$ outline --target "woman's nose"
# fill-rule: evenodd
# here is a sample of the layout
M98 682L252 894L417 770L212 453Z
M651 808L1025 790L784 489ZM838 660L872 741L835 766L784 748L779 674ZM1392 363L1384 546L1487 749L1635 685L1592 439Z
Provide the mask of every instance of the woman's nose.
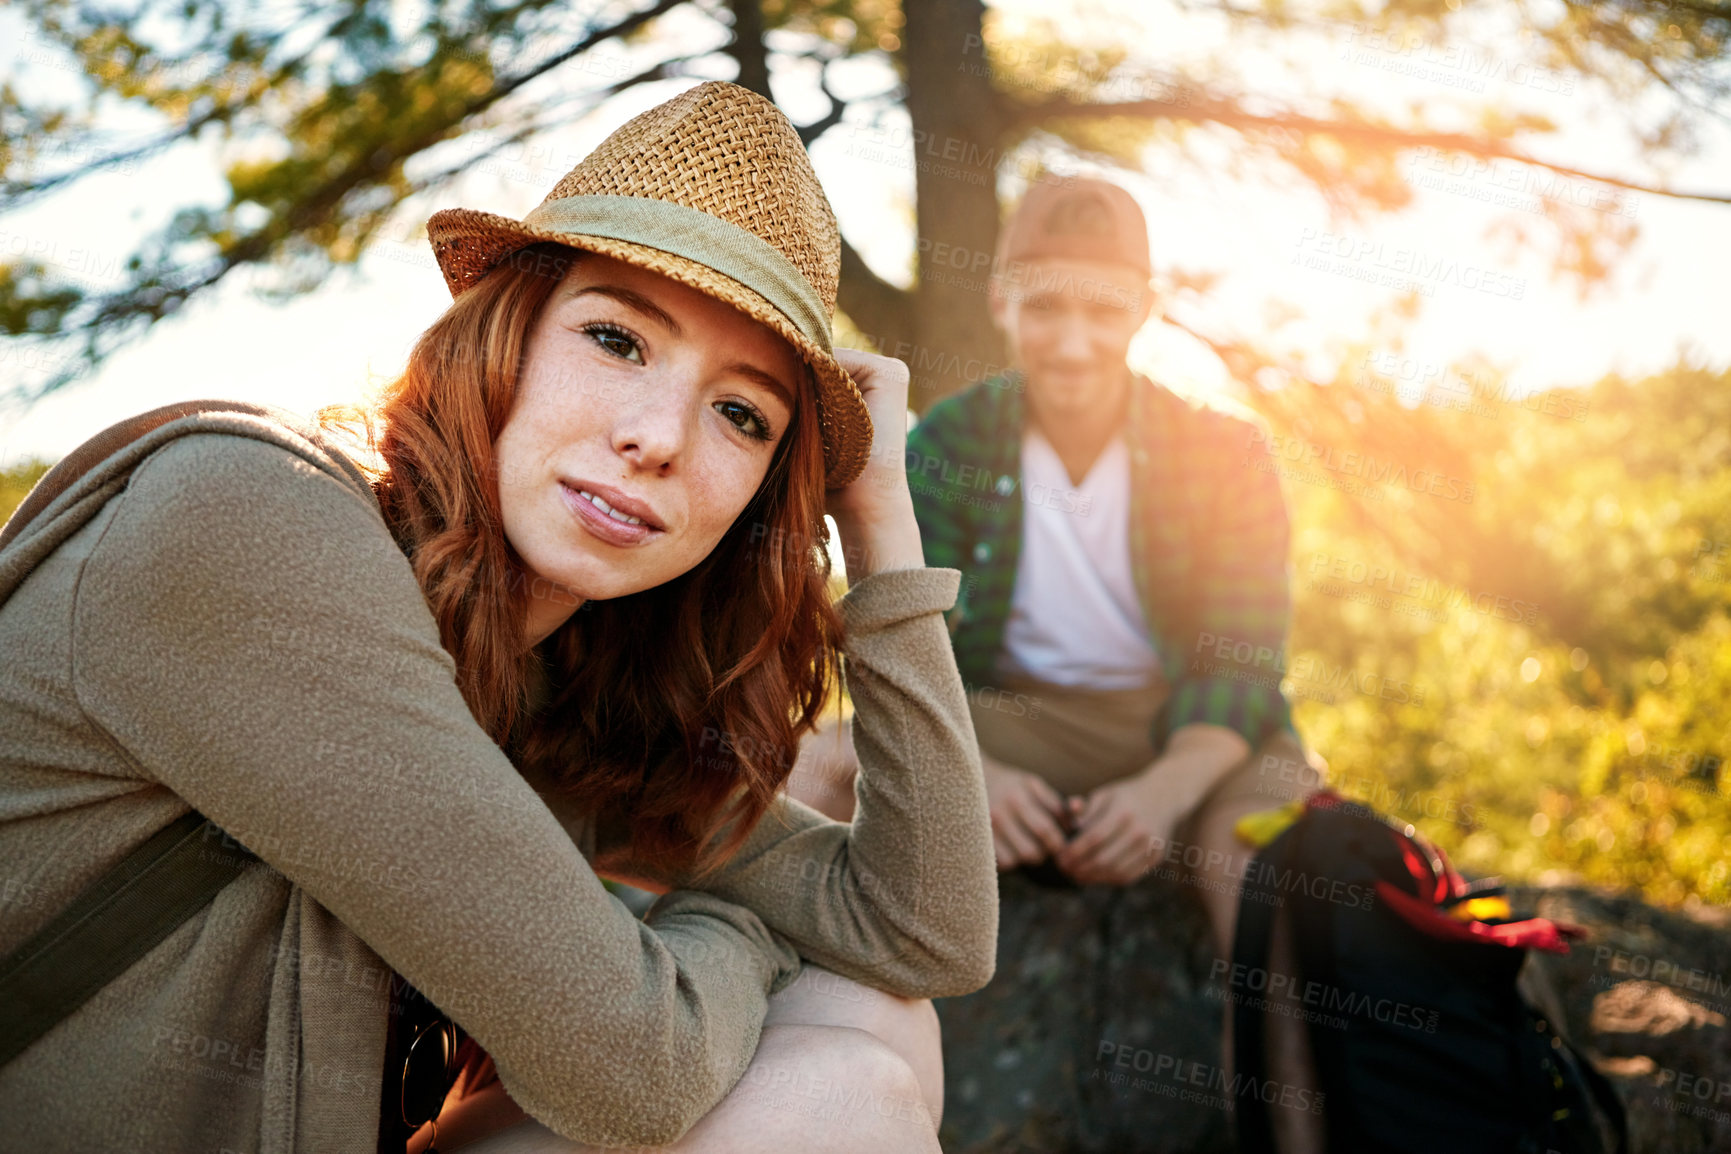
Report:
M618 410L613 425L613 448L640 470L665 471L674 464L688 444L695 424L695 389L672 381L657 385Z

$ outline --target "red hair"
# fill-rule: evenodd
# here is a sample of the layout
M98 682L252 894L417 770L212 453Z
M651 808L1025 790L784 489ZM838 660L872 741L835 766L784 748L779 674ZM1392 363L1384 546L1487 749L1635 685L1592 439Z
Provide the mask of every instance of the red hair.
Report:
M367 419L369 440L383 463L374 487L394 536L413 566L474 717L532 781L628 828L632 859L657 871L713 867L733 852L756 825L791 772L800 733L810 728L838 679L842 622L830 599L822 446L810 371L762 485L718 545L692 569L665 584L617 599L587 603L533 651L525 647L528 573L503 533L494 446L511 411L530 333L543 307L579 253L557 244L537 244L507 259L458 297L416 343L406 368ZM530 687L544 669L549 687L544 705L530 713Z

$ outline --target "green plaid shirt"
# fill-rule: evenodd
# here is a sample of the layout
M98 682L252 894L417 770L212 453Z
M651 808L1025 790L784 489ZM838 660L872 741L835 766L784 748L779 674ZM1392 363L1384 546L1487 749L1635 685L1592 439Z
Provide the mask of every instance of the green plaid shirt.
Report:
M1157 750L1180 725L1203 721L1237 730L1255 747L1277 729L1292 729L1288 704L1280 689L1290 612L1289 525L1282 493L1259 424L1189 402L1144 377L1134 378L1126 437L1131 453L1131 554L1139 600L1172 692L1152 735ZM962 570L962 589L949 619L956 662L969 689L993 685L1018 570L1023 516L1020 464L1025 408L1022 377L1013 373L983 381L934 405L909 435L906 464L927 565Z

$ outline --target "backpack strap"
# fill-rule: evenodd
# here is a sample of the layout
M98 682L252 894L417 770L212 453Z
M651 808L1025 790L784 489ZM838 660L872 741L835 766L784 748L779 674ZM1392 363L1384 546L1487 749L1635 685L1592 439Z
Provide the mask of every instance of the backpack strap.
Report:
M1530 1053L1529 1064L1546 1072L1546 1081L1567 1071L1575 1076L1584 1095L1579 1097L1579 1106L1597 1108L1611 1132L1611 1145L1607 1148L1601 1131L1590 1110L1569 1112L1569 1117L1559 1118L1550 1112L1556 1104L1550 1096L1534 1095L1543 1112L1533 1120L1536 1128L1559 1123L1569 1149L1600 1154L1628 1154L1629 1145L1627 1113L1622 1098L1612 1083L1557 1025L1549 1021L1545 1014L1529 1003L1528 1015L1540 1028L1538 1032L1521 1030L1522 1043Z
M1302 816L1259 851L1241 886L1233 943L1234 973L1267 969L1272 956L1275 922L1282 898L1270 880L1282 873L1295 854L1305 822ZM1263 1081L1267 1065L1264 1034L1266 1015L1260 1010L1248 1008L1229 998L1232 1026L1234 1075ZM1239 1154L1275 1154L1274 1136L1267 1106L1256 1093L1233 1095Z
M151 837L77 896L72 904L0 962L0 1065L9 1062L177 929L188 918L213 900L220 890L258 860L197 811L190 811Z
M1574 1059L1577 1071L1591 1095L1611 1126L1613 1137L1613 1154L1628 1154L1629 1142L1627 1113L1621 1096L1615 1087L1588 1057L1575 1048L1565 1036L1562 1042Z

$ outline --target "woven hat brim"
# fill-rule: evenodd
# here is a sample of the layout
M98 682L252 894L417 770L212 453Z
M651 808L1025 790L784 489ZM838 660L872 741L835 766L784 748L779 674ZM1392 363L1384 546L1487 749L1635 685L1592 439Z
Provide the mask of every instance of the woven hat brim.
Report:
M549 241L611 257L666 276L728 304L787 339L811 368L817 385L818 414L825 459L826 488L839 490L859 477L869 459L873 437L872 419L859 389L834 356L807 337L782 312L756 291L698 261L632 241L539 229L507 217L465 208L435 212L426 225L431 244L453 298L477 282L502 259L534 242Z

